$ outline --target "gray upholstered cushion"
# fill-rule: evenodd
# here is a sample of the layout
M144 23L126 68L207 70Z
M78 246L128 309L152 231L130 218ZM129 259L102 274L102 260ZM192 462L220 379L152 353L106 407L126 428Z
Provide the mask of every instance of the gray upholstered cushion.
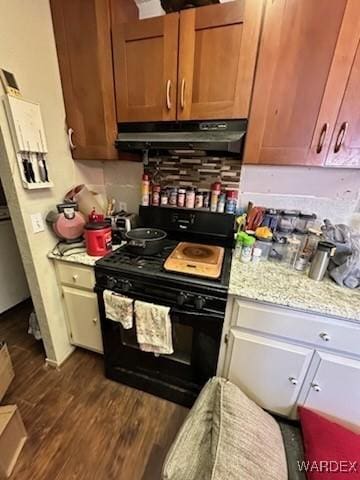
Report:
M264 480L287 480L286 458L281 433L276 421L242 393L240 389L231 383L221 378L212 378L204 388L186 420L168 454L163 471L163 480Z

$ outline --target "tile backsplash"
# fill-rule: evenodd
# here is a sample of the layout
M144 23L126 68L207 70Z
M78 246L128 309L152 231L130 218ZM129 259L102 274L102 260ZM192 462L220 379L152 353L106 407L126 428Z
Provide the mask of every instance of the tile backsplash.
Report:
M162 186L193 186L198 188L209 189L212 183L219 180L225 190L234 190L239 191L241 164L240 159L228 157L212 157L206 156L198 157L164 156L160 158L149 158L149 164L145 167L145 171L154 177L158 168L159 174L155 176L157 182L161 183Z

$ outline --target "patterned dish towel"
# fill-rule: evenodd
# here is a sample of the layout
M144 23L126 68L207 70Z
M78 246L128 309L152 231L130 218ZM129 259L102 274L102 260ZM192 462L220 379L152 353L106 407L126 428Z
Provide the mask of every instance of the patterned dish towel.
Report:
M157 355L162 354L173 354L172 331L170 316L169 314L170 308L140 301L135 301L135 314L137 334L137 338L141 351L152 352Z
M131 329L133 326L133 300L124 296L115 293L109 290L104 290L103 295L104 302L105 306L106 318L117 322L121 323L124 329Z

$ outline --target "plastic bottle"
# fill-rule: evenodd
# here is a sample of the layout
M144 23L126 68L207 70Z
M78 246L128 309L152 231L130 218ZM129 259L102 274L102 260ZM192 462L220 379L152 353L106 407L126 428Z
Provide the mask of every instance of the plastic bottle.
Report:
M147 174L143 174L141 188L141 205L144 206L149 206L149 198L150 182L149 177Z
M236 259L240 259L243 242L243 238L248 235L244 232L238 232L236 235L235 251L234 254Z
M245 235L247 236L243 238L241 254L240 261L243 263L249 263L251 260L252 256L252 252L255 241L255 238L248 235Z
M217 211L219 213L224 213L225 209L226 198L226 194L225 192L221 192L218 198Z

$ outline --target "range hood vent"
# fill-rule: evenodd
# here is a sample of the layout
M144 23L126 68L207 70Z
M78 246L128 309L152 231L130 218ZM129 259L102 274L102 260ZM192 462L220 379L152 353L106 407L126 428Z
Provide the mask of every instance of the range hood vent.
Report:
M176 151L201 151L215 154L240 155L242 151L247 124L246 118L241 120L207 121L163 122L118 123L118 136L115 144L118 149L122 151L146 151L146 150L171 152Z

